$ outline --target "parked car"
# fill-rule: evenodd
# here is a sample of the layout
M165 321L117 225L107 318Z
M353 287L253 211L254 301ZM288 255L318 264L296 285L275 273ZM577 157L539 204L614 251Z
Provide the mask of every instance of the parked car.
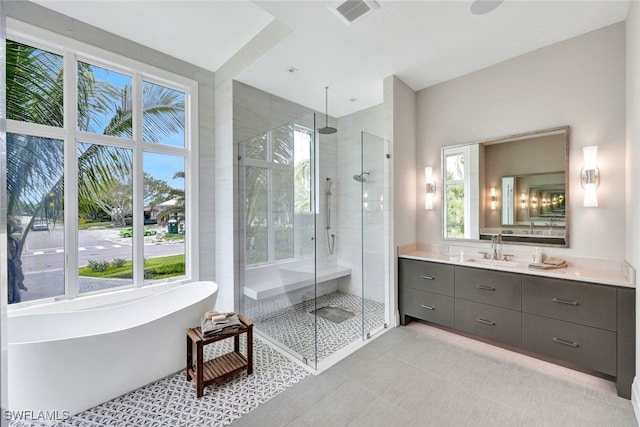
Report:
M31 227L32 231L47 231L49 227L48 226L48 221L45 219L36 219L33 223Z
M133 235L133 231L131 227L120 230L120 237L132 237ZM143 231L144 236L156 235L156 230L147 228L144 228L144 233Z

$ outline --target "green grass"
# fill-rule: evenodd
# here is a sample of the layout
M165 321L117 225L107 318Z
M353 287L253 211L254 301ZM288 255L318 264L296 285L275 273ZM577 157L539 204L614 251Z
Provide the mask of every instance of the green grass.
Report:
M160 257L146 259L144 265L145 279L154 279L154 280L184 275L185 271L185 256L183 254L179 255ZM88 266L79 268L79 276L102 278L132 278L132 262L128 261L122 267L110 267L105 271L100 272L91 270Z
M184 234L173 234L165 233L160 239L160 240L167 241L183 241L184 239Z
M81 230L85 230L93 227L112 228L112 223L108 221L104 222L87 222L83 224L78 223L78 229Z

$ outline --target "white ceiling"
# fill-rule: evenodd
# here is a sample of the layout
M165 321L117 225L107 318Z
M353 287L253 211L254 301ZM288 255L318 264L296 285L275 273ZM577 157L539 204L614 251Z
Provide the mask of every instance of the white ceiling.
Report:
M219 67L275 18L294 31L237 77L239 81L320 111L325 111L324 87L329 85L329 114L338 117L382 103L382 79L394 73L415 90L457 77L525 53L626 19L629 2L613 0L597 1L529 1L507 0L493 12L485 15L472 15L469 11L471 1L412 1L378 0L379 9L348 27L327 7L335 1L222 1L218 0L184 1L173 0L119 1L115 0L79 1L40 0L36 3L213 71ZM299 70L294 73L287 72L291 65Z

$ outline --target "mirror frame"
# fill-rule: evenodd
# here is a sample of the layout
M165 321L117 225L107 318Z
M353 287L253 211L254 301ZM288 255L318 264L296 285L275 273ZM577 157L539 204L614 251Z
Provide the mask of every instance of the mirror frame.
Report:
M452 145L441 147L441 184L442 191L440 191L441 213L440 228L441 226L441 238L446 241L458 241L479 242L491 239L489 234L484 240L479 232L478 238L457 238L445 237L445 229L446 207L444 202L445 192L444 188L446 168L445 167L445 150L455 148L476 145L490 145L511 142L564 133L565 137L565 147L564 151L565 155L565 197L566 201L564 242L560 243L544 243L550 238L540 238L520 236L511 236L508 234L502 234L502 241L509 243L528 245L558 247L570 248L570 205L571 201L570 192L570 157L571 135L570 126L567 125L505 136ZM480 200L478 208L479 213L487 208L486 195L484 189L480 188ZM508 226L512 229L523 228L516 226ZM501 225L500 228L507 228ZM484 182L479 185L483 186ZM501 199L501 195L497 198Z

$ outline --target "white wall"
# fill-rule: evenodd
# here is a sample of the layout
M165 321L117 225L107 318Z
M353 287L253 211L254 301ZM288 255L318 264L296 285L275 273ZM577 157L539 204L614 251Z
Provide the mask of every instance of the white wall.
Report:
M566 125L571 125L570 176L571 248L556 250L561 253L622 260L625 253L625 136L625 23L619 23L529 53L473 73L419 91L417 95L417 166L434 166L436 173L440 174L440 149L444 146L476 141ZM582 146L599 145L598 156L602 179L598 193L600 208L582 208L583 193L580 184L580 172L582 165ZM417 210L417 241L427 243L444 243L441 238L441 206L439 202L433 211ZM418 170L416 182L424 181ZM419 186L416 199L423 197Z
M349 278L339 280L338 286L341 291L358 296L362 294L362 262L364 259L364 272L366 276L364 287L365 297L384 303L384 264L386 254L384 248L384 216L376 202L384 191L385 175L384 160L384 146L381 140L383 133L383 107L379 105L339 118L337 122L336 181L338 190L337 205L337 225L336 250L339 265L351 267L352 272ZM361 230L362 224L361 193L363 189L367 191L368 201L364 213L364 236ZM360 173L361 169L369 173L363 186L352 178ZM361 131L372 135L366 136L361 148Z
M626 22L626 90L627 94L626 105L626 122L627 196L627 232L626 259L637 269L640 265L640 194L638 190L640 186L640 176L637 172L637 168L640 163L640 2L631 2ZM640 317L638 307L640 307L640 293L636 292L636 377L632 389L632 398L637 419L639 415L640 390L637 381L637 374L640 368L640 334ZM635 165L635 169L631 165Z
M424 205L424 195L420 198L420 189L424 189L424 179L416 178L426 165L418 165L416 161L416 93L399 78L393 75L384 79L384 137L390 141L390 152L392 158L390 164L390 203L392 207L389 223L390 241L387 254L390 260L386 274L393 285L388 287L387 305L391 308L390 323L396 326L399 322L397 286L398 277L396 257L396 247L416 242L416 215L419 204ZM419 195L416 200L416 191Z
M291 33L291 29L274 19L256 36L215 72L215 164L208 163L207 167L214 176L212 181L203 181L206 187L215 188L215 214L207 219L211 223L215 224L215 231L214 240L210 238L205 239L215 250L215 256L203 260L201 264L215 265L216 273L215 279L219 287L216 308L222 311L233 311L239 309L241 273L237 249L239 231L237 227L238 208L237 191L237 154L234 142L234 79L267 51Z

